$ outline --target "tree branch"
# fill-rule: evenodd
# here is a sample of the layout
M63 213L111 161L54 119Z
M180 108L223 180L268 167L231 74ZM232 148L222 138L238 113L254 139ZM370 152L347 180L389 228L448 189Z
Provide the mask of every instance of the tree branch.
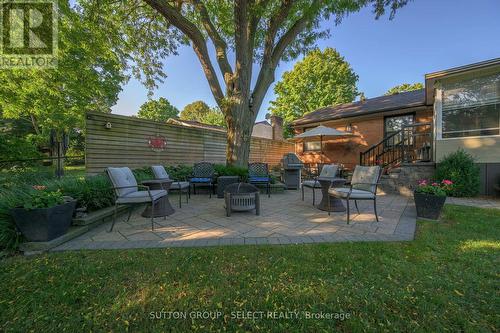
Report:
M272 30L273 29L278 29L287 17L283 17L282 13L278 13L277 16L271 19L269 29L270 33L266 38L266 45L264 57L259 75L253 91L253 107L257 110L259 110L265 95L269 87L275 79L274 76L275 70L285 50L307 26L313 16L310 11L319 4L319 0L314 0L307 11L286 31L273 48L275 35L276 36L277 30L274 33L274 37L268 40L267 37L271 38ZM294 5L286 0L283 0L282 7L285 11L287 6ZM287 15L288 15L290 8L288 8Z
M193 4L199 12L202 22L203 26L207 32L210 38L214 44L216 51L216 57L221 71L224 77L226 84L230 80L226 76L226 74L232 75L233 73L232 69L229 63L227 56L227 45L225 41L219 33L210 19L208 12L205 5L199 0L192 0Z
M204 71L213 95L217 103L221 103L224 97L220 84L210 59L205 39L197 27L191 22L184 17L182 15L179 10L169 4L165 1L159 0L143 0L157 11L174 26L182 32L191 40L193 49L198 57Z

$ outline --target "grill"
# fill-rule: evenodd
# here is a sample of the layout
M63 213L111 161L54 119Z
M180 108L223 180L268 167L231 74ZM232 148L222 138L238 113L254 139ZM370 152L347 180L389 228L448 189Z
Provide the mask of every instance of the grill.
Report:
M226 186L224 193L225 202L226 208L226 215L229 217L232 211L247 211L255 209L256 215L260 215L260 210L259 189L253 185L245 183L238 183Z
M284 182L287 189L297 189L300 187L301 179L301 169L303 168L303 164L297 156L293 153L288 153L283 156L282 162L283 168L282 177Z

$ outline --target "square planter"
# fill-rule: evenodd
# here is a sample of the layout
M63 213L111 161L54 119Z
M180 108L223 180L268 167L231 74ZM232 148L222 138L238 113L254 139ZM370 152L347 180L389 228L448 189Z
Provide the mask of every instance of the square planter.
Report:
M23 208L15 208L10 210L17 227L28 241L34 242L35 241L49 241L58 237L66 233L71 225L73 212L76 206L76 199L56 206L48 208L40 208L28 210Z
M429 194L421 193L414 192L414 197L416 208L417 213L417 217L429 219L434 220L438 220L446 200L446 196L438 196Z

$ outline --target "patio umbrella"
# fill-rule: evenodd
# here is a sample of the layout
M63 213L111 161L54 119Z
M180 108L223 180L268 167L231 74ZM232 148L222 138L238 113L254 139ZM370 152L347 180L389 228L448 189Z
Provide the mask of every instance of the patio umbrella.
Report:
M321 125L312 129L300 134L295 136L293 139L297 141L311 141L319 139L321 148L321 163L323 163L323 138L329 139L342 137L357 136L355 134L348 132L338 130L333 128Z

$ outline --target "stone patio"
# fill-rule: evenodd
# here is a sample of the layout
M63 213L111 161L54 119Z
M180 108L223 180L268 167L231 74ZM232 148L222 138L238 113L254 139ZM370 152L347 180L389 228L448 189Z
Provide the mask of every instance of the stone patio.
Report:
M359 201L360 215L354 209L351 213L351 223L346 225L346 213L332 213L331 216L313 206L311 192L306 192L306 201L301 201L299 191L286 191L282 194L274 194L268 199L264 194L261 198L261 216L256 216L254 212L234 212L231 217L225 217L224 200L215 198L210 199L206 194L193 195L188 204L183 204L182 209L178 209L178 197L172 196L170 200L177 211L168 218L155 218L155 230L151 232L151 224L149 219L141 217L142 207L134 212L129 222L125 222L126 215L119 216L113 231L108 233L110 223L103 224L83 235L53 249L53 251L87 249L109 249L204 246L247 244L283 244L358 241L404 241L413 240L415 230L416 216L413 200L405 197L393 195L379 195L377 202L380 222L376 222L373 212L373 205L371 201Z

